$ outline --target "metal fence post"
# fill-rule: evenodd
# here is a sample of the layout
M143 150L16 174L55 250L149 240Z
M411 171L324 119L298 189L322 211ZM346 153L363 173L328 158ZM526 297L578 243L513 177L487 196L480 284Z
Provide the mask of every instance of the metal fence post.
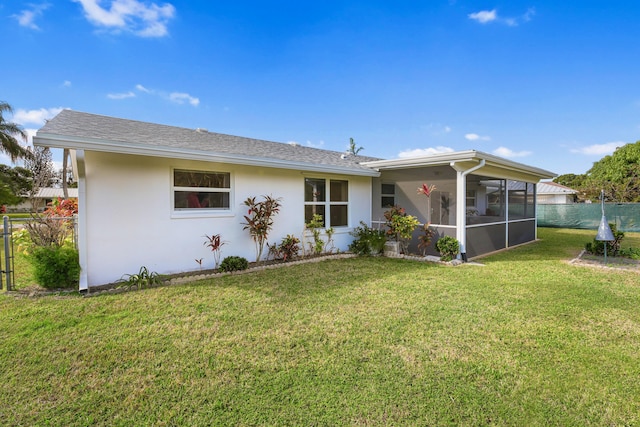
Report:
M5 260L5 270L4 268L6 286L6 290L10 291L12 287L11 272L11 231L9 227L9 217L5 215L3 218L3 224L4 228L3 233L4 246Z

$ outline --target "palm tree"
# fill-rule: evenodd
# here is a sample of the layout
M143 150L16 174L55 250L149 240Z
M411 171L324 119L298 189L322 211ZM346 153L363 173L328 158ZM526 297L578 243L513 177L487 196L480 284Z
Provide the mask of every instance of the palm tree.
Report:
M6 121L3 115L5 112L12 113L13 111L12 107L6 102L0 100L0 151L4 152L10 156L13 163L19 158L29 157L30 153L26 148L22 146L16 138L18 136L25 140L27 139L27 135L18 124Z

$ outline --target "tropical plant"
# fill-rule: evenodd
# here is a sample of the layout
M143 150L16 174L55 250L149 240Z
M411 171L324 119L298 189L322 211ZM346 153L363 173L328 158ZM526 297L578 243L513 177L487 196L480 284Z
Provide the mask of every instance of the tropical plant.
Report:
M433 237L434 231L430 228L430 224L428 223L423 225L421 231L423 232L418 237L419 242L417 247L422 250L423 257L425 255Z
M437 187L433 184L431 185L427 185L426 183L423 183L421 187L418 188L418 193L425 195L429 199L432 193L436 188Z
M393 238L400 243L402 253L406 253L408 249L408 241L412 238L413 232L420 223L415 216L408 215L405 210L396 204L383 214L386 221L385 225L388 227L387 235Z
M361 145L361 147L356 147L356 142L355 144L354 138L350 138L348 153L354 156L357 156L359 152L363 150L364 149Z
M312 253L319 254L323 252L325 245L320 232L324 225L324 221L322 215L317 214L313 214L312 218L309 222L305 224L305 228L311 231L313 238L313 243L309 243L310 249Z
M146 266L142 266L137 274L126 274L118 281L119 287L123 287L129 289L136 288L139 290L143 288L150 287L162 284L163 280L162 276L156 272L150 272Z
M242 223L244 226L244 230L248 229L253 240L256 246L256 262L260 260L262 256L263 249L273 225L273 217L279 212L281 199L265 195L262 201L256 201L256 197L250 197L245 200L244 204L249 207L248 214L243 216L246 222Z
M248 268L248 262L245 258L237 256L229 256L222 260L219 267L219 271L226 272L230 272L244 270Z
M451 261L456 257L459 252L459 244L458 240L453 237L449 236L442 236L436 243L436 249L440 252L442 261Z
M204 245L210 248L213 254L214 258L215 266L214 268L218 268L220 262L221 252L221 247L228 242L226 242L221 240L221 234L214 234L210 236L208 235L203 236L206 238Z
M387 239L386 234L384 230L375 229L370 227L365 223L361 221L359 226L354 229L350 234L355 238L349 246L349 250L354 253L360 255L375 255L379 254L384 250L384 246Z
M16 137L26 140L28 136L18 124L7 121L4 116L5 113L13 113L13 108L6 102L0 100L0 150L8 155L14 163L19 158L25 158L31 155L27 149L21 145Z
M276 259L280 259L284 261L290 260L298 256L300 249L300 239L292 235L288 235L283 238L280 244L267 245L269 248L269 253Z

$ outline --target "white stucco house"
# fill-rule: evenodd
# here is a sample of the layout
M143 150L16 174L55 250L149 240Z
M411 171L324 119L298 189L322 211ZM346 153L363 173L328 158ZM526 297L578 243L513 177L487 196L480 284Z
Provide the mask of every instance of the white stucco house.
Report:
M361 221L375 225L388 205L399 204L422 221L430 221L439 235L451 235L458 238L464 259L536 239L535 190L538 181L556 176L550 172L473 150L409 159L383 160L294 145L221 134L201 129L188 129L65 110L43 125L34 138L35 145L70 149L79 190L79 246L81 267L80 290L112 282L126 273L137 272L141 266L166 274L199 269L196 260L203 258L205 267L213 268L213 256L203 244L205 235L220 234L227 243L222 249L222 256L236 255L255 260L255 246L242 224L246 208L243 202L249 197L267 195L282 198L282 206L268 240L275 243L288 234L300 236L313 213L322 213L326 227L334 227L335 248L346 250L353 237L349 234ZM416 190L422 183L435 184L437 188L428 207ZM516 190L512 182L522 183Z

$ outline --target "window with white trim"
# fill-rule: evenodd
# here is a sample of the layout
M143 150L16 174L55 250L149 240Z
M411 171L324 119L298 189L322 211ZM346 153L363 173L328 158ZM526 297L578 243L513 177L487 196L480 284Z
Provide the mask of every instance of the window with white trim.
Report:
M315 214L323 217L323 227L344 227L348 226L348 206L349 190L348 181L344 180L313 178L305 178L305 223L309 223Z
M219 172L173 169L173 206L175 211L227 210L230 210L231 177L229 172Z
M387 209L395 205L395 184L391 183L381 183L381 207Z

